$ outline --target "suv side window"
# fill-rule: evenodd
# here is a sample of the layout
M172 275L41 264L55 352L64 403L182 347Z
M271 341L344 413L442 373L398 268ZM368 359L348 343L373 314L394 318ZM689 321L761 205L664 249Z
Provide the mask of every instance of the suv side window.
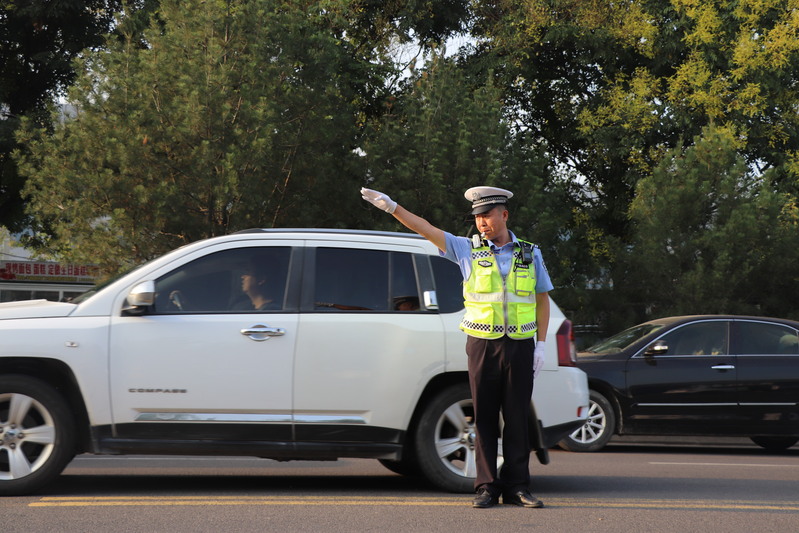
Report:
M152 310L154 314L218 313L254 313L283 310L284 306L291 247L248 247L220 251L197 259L181 266L156 280L156 303Z
M415 311L419 309L419 293L416 274L411 254L405 253L374 250L339 248L320 248L316 249L314 309L318 311L375 311L379 312L400 311Z
M439 309L440 313L450 313L459 311L464 308L463 292L462 288L463 278L458 264L444 258L432 256L431 260Z
M420 308L419 289L417 283L417 278L411 254L405 253L391 252L390 257L390 286L391 308L394 311L418 311Z

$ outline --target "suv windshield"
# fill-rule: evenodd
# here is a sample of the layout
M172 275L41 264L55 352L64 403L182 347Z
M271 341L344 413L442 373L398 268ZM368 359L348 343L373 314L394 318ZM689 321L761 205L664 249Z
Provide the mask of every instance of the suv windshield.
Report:
M115 275L72 299L69 303L78 304L86 301L95 295L107 286L124 276L138 269L147 263L143 263L143 264L130 268L121 271Z
M635 326L619 333L588 348L584 351L594 354L603 354L618 353L647 335L662 328L663 324L654 324L648 323Z

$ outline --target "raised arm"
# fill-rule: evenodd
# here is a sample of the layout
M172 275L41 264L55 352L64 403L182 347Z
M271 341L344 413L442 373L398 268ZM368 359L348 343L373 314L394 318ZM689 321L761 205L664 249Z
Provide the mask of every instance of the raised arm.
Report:
M392 214L398 221L411 230L422 236L431 242L442 251L446 253L446 239L444 231L434 226L425 219L414 214L399 205L387 195L381 192L365 188L361 189L362 198L371 203L380 209Z

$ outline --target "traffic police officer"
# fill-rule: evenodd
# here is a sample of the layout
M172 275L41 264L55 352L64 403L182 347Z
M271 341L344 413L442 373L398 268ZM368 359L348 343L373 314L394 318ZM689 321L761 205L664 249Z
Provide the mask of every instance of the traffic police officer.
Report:
M363 199L391 214L407 227L426 238L439 248L443 256L459 264L464 280L464 300L466 311L460 327L468 335L466 348L477 435L475 495L473 507L486 508L497 504L501 495L504 503L526 507L543 507L543 503L529 492L530 475L528 466L530 449L528 419L534 377L543 365L545 341L549 322L549 291L553 288L538 248L517 238L507 227L508 215L507 202L514 195L509 191L495 187L479 186L467 190L464 197L472 202L472 211L479 234L471 239L453 236L400 206L386 194L366 188L360 189ZM504 463L500 473L497 468L500 411L505 422L502 435Z

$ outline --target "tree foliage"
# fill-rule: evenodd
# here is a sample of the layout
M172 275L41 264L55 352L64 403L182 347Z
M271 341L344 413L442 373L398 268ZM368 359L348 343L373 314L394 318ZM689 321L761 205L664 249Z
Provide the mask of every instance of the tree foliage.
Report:
M20 158L39 250L74 260L99 262L109 270L156 255L183 242L251 226L319 226L399 229L397 223L361 202L356 191L362 184L384 190L409 208L455 234L468 233L462 190L482 182L515 191L511 229L541 245L558 291L557 299L575 321L615 329L661 314L734 311L799 316L793 297L799 287L795 271L799 183L799 23L797 0L625 0L612 2L576 0L428 0L411 2L364 0L213 0L202 3L163 0L157 13L130 8L120 17L115 36L83 55L71 95L79 114L51 132L31 120L20 132ZM439 42L467 28L472 38L455 56L445 53ZM400 61L395 50L414 46L425 61Z
M570 0L533 0L523 3L502 0L476 2L474 33L479 39L475 47L464 54L464 63L472 70L494 69L496 87L502 87L509 121L545 150L559 168L574 174L583 188L576 200L582 203L570 225L574 250L589 250L590 256L580 267L586 276L574 278L583 284L587 278L594 289L589 296L579 284L569 288L578 294L567 296L581 320L595 322L610 313L622 317L626 324L651 317L663 305L646 305L646 295L624 291L638 263L638 247L645 243L629 213L642 180L650 179L663 160L692 145L708 125L722 127L735 138L734 150L743 160L739 163L758 175L768 171L769 183L791 204L797 196L798 117L796 113L799 66L796 33L799 29L795 2L779 0L749 0L729 3L710 0L628 0L620 2L589 2ZM692 246L680 247L683 265L691 262ZM756 312L752 298L740 303ZM796 314L796 305L783 306ZM780 226L776 218L767 227ZM575 254L572 265L582 260ZM651 255L653 264L661 258Z
M707 127L689 148L671 150L650 176L638 182L636 197L631 206L631 215L637 226L633 269L628 277L628 285L619 288L637 300L638 305L649 307L648 314L743 313L758 311L764 314L784 315L792 312L792 304L786 301L778 305L769 295L796 276L794 266L799 258L796 212L787 195L776 191L771 174L754 174L736 149L736 139L729 129Z
M0 5L0 224L15 230L23 229L27 221L23 211L24 203L20 193L26 177L19 174L10 153L20 148L14 137L14 131L19 127L21 118L26 117L44 127L49 127L50 107L55 96L63 92L74 81L74 72L71 62L85 48L101 45L104 36L110 29L114 11L120 8L120 0L64 0L57 2L45 0L27 0L23 1L1 0Z
M508 132L501 118L501 106L495 90L490 86L481 86L471 93L465 92L461 73L450 60L436 54L424 69L412 73L398 95L388 95L384 102L383 115L370 123L364 144L366 171L370 186L392 192L409 209L448 230L457 234L465 230L464 224L469 205L462 197L463 192L474 183L482 182L501 185L503 177L499 155L504 149ZM386 218L377 222L382 227L396 227L396 221Z
M347 21L324 9L291 2L244 2L232 0L200 3L162 2L158 20L143 33L147 46L139 47L134 36L109 40L107 51L89 56L81 65L81 73L69 96L79 109L75 118L56 128L54 136L29 129L24 140L31 153L22 157L22 167L29 176L30 210L50 230L39 246L44 251L78 260L98 262L110 271L127 262L140 262L183 243L247 227L349 225L352 221L319 207L330 204L341 186L355 191L360 182L351 170L359 101L378 80L369 59L343 38Z
M493 84L490 76L470 91L464 72L453 59L435 53L422 69L414 70L396 96L391 95L384 101L384 114L371 122L364 139L364 162L369 186L388 191L407 208L455 235L470 235L474 231L473 218L469 214L470 203L462 196L465 190L477 184L487 184L512 190L510 227L519 237L531 240L555 252L564 239L571 206L566 183L551 179L551 170L544 156L522 136L514 136L504 118L500 92ZM370 225L387 229L397 229L397 221L387 217L379 217Z

